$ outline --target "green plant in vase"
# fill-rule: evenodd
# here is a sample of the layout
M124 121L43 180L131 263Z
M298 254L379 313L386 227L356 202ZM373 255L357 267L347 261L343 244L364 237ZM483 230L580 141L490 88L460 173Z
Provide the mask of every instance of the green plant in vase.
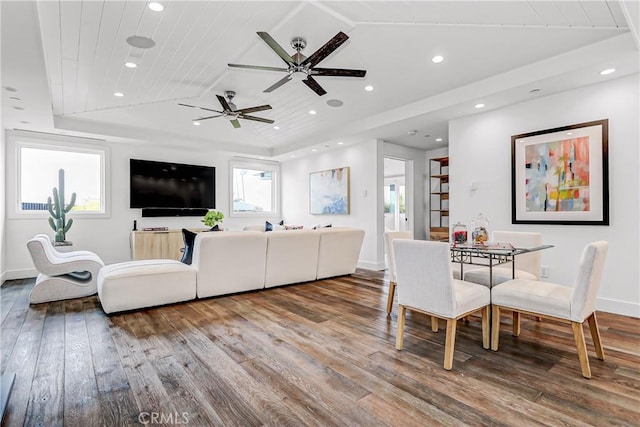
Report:
M203 223L211 229L210 231L218 231L218 224L222 222L224 218L224 216L222 212L214 210L209 210L201 221Z
M75 206L76 192L72 193L69 203L65 207L65 194L64 190L65 186L64 169L59 169L58 174L59 183L58 188L53 187L53 198L48 196L47 203L47 207L50 215L49 222L50 227L54 230L55 234L54 239L55 243L66 243L66 235L73 223L73 219L66 220L66 215Z

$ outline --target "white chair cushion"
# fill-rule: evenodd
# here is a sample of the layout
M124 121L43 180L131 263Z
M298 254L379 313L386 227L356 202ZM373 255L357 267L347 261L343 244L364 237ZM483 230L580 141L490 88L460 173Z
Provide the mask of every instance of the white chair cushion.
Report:
M534 280L520 279L516 279L494 286L491 290L492 303L496 305L548 315L564 319L570 319L571 309L571 302L572 288L551 283Z
M474 268L464 272L464 280L489 287L491 287L489 283L489 267L483 267L481 268ZM512 275L513 275L511 268L499 267L492 267L492 276L493 287L499 284L513 279ZM515 278L518 279L537 280L537 276L525 271L516 269L515 274Z
M490 304L490 291L488 288L477 286L476 284L458 280L453 280L454 299L455 297L456 310L452 317L456 317L464 313L475 310Z

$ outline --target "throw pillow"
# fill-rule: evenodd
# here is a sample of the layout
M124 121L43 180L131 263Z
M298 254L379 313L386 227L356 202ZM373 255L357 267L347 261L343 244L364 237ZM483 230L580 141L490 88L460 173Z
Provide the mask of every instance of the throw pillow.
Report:
M278 224L278 225L283 226L284 226L284 220L281 220Z
M195 239L197 235L197 233L192 232L189 230L183 228L182 231L184 243L185 245L183 255L180 262L190 265L192 262L193 251L195 243Z
M265 232L273 231L273 225L268 221L266 221L265 224Z

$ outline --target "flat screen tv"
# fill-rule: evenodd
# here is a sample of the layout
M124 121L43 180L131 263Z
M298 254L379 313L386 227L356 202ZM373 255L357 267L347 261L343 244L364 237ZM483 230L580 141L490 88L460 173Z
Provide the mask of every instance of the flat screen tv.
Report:
M201 209L210 209L215 208L215 167L143 160L135 159L130 159L130 208L144 208Z

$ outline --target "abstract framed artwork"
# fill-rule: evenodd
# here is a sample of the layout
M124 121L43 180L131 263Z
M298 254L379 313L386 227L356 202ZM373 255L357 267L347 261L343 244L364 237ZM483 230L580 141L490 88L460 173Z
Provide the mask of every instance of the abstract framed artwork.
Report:
M310 214L325 214L348 215L350 212L350 192L349 187L350 171L349 166L333 169L310 173L309 189L310 201Z
M512 136L512 224L520 224L605 225L609 225L608 156L608 119L595 121Z

